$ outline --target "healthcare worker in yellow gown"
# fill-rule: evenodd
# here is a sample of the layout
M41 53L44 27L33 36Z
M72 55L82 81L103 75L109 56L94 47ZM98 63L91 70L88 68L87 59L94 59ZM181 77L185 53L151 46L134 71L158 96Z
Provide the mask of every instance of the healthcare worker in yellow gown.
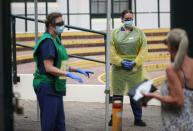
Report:
M113 94L113 101L117 100L121 100L123 104L123 98L124 94L128 92L131 88L138 84L145 79L147 79L146 74L143 68L144 60L147 55L148 51L147 46L147 41L144 33L138 28L134 26L133 25L133 12L130 10L124 10L121 15L121 18L123 25L112 32L111 43L111 53L110 57L112 65L111 84L111 91ZM134 116L134 125L139 126L146 126L146 124L142 119L142 107L137 103L131 99L130 98L130 102ZM113 122L112 120L109 122L110 126Z

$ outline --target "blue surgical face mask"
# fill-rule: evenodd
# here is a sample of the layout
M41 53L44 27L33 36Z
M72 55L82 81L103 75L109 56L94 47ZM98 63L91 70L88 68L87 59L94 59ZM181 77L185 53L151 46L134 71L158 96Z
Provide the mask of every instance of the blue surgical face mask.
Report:
M125 21L124 22L124 26L127 27L131 27L133 24L133 20L127 20Z
M62 33L64 29L64 25L62 26L56 26L56 32L57 34L61 34Z

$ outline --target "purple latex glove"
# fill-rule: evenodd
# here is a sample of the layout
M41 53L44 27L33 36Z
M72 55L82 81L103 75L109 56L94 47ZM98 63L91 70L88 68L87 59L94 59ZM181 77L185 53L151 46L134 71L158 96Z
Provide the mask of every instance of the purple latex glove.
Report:
M82 74L88 77L89 79L90 75L90 74L94 74L94 72L86 70L80 69L79 68L75 70L77 71L77 72Z
M74 80L80 82L78 83L83 83L83 81L79 76L74 74L70 72L68 72L67 71L66 76Z

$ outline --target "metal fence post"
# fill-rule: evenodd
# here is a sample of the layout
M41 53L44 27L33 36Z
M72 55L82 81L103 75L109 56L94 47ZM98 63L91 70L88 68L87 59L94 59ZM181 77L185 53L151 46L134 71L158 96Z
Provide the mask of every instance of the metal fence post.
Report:
M157 4L158 8L157 6L158 10L158 28L160 28L160 0L157 0Z
M105 108L106 109L105 112L105 131L109 131L109 124L108 126L109 118L109 104L110 88L110 60L109 62L110 54L110 38L111 32L110 34L111 24L111 0L108 0L107 3L107 25L106 30L107 34L105 35L106 41L106 51L105 49L106 55L105 54L106 67L105 65L106 69L105 68L106 76L106 87L105 94L106 92L105 103L106 103Z
M16 84L20 81L20 79L17 75L17 67L16 52L16 19L13 15L11 18L11 22L12 34L12 40L11 41L12 45L11 43L12 47L12 62L13 76L13 83Z
M24 9L25 13L25 17L27 17L27 0L24 1L24 5L25 11ZM25 32L29 31L28 30L28 27L27 20L25 20Z
M46 17L48 14L48 0L45 0L46 12Z
M111 13L112 23L112 27L113 29L115 25L114 22L114 4L115 4L114 0L111 0Z
M135 21L135 26L137 26L137 5L136 0L134 0L134 9Z
M34 12L35 16L35 42L39 41L38 40L38 1L36 0L34 0L34 10L35 14ZM40 120L40 113L38 101L37 102L37 120Z
M12 74L11 65L12 67L11 60L11 30L10 25L11 27L10 14L10 0L1 0L0 3L0 131L12 131L14 130L13 121L13 109L12 100L13 96L12 87Z
M69 5L69 0L67 0L67 25L71 24L70 23L70 16L68 15L70 15L69 11L70 13L69 9L70 3ZM68 29L69 31L69 28Z
M91 15L92 11L91 7L92 5L91 4L91 0L89 0L89 19L90 25L90 29L92 29L92 20Z

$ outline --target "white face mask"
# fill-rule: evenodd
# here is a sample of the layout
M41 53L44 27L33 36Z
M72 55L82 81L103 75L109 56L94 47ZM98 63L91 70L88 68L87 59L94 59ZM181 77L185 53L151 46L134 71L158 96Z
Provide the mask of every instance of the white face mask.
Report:
M125 21L124 22L124 26L127 27L131 27L133 24L133 20L127 20Z
M56 26L56 29L55 30L57 34L61 34L62 33L64 29L64 25L60 26Z

